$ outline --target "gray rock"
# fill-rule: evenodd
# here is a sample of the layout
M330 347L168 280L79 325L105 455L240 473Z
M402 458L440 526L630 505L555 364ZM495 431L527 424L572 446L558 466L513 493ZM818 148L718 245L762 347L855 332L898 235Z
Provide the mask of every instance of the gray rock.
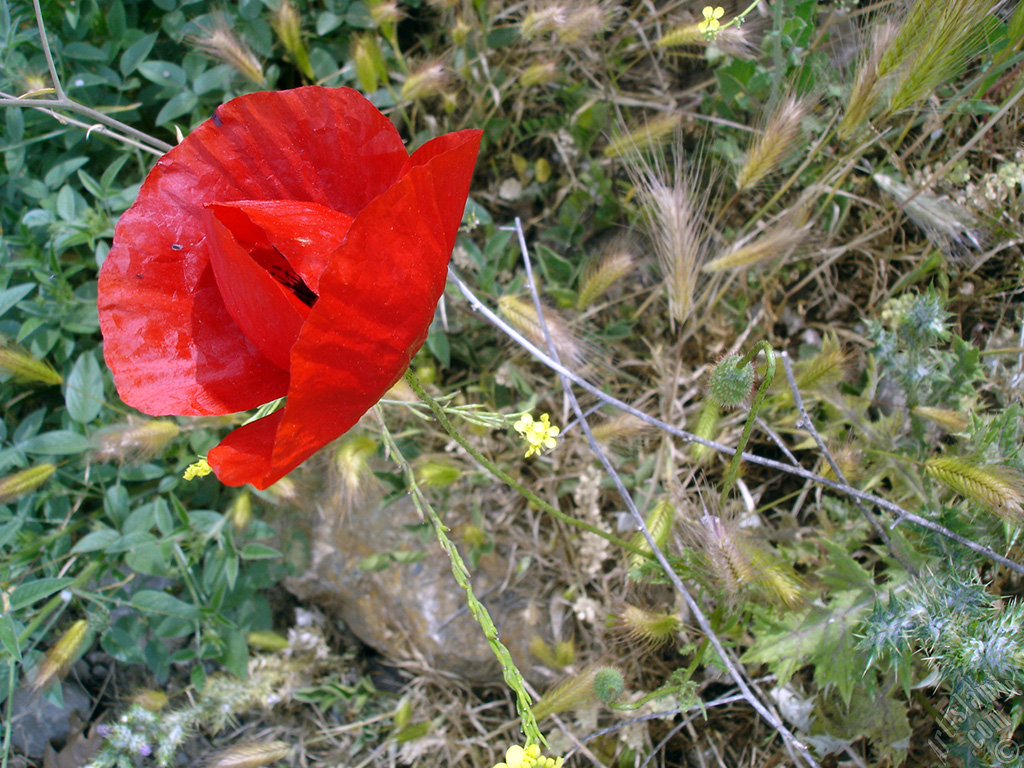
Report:
M32 758L38 758L43 756L47 743L51 742L58 746L63 745L70 731L72 717L76 716L83 720L88 717L92 704L88 694L74 682L63 682L62 687L63 707L57 706L42 695L22 687L16 690L11 703L12 711L12 726L11 743L14 750Z
M500 678L500 669L476 621L468 613L465 594L454 579L448 557L433 537L424 545L419 537L402 526L422 522L407 497L380 508L374 505L345 512L338 521L307 520L299 525L305 529L311 543L308 569L300 576L287 580L286 587L300 599L343 621L359 639L393 660L416 660L438 671L453 673L476 683L492 682ZM526 677L536 679L530 668L529 642L539 631L541 612L532 607L530 598L540 591L529 577L506 587L507 561L493 554L484 556L472 577L474 591L490 612L501 638ZM393 562L383 571L367 571L358 567L362 559L382 553L427 550L424 558L412 563Z

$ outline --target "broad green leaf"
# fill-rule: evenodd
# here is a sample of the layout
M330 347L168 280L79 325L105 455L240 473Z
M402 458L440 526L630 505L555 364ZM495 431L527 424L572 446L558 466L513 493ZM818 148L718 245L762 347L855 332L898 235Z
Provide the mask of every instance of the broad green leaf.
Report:
M59 218L66 222L75 222L78 218L78 205L74 191L70 185L65 184L58 193L55 205L55 209Z
M126 15L123 3L119 0L115 0L109 7L106 14L107 29L109 31L112 42L120 46L126 30Z
M64 54L69 58L86 61L106 62L108 58L108 54L105 50L84 42L71 42L64 46Z
M165 104L158 114L156 121L157 125L163 125L175 119L191 112L198 104L198 100L194 93L186 90L177 94L169 100Z
M94 353L88 352L81 354L75 363L67 380L65 401L69 416L77 422L84 424L91 422L98 416L105 402L103 374Z
M21 625L15 621L9 614L0 616L0 642L12 657L20 661L21 657L21 649L18 640L18 636L21 630Z
M32 454L57 455L67 455L83 453L90 448L90 442L84 435L68 430L56 430L35 436L26 440L19 446L24 452Z
M50 168L44 177L44 182L50 189L55 189L65 182L72 174L88 162L88 157L76 157L56 164Z
M139 39L125 50L121 57L119 67L122 75L126 77L134 72L145 59L152 49L157 39L158 35L155 33L145 36Z
M4 314L35 288L35 284L28 283L12 286L0 292L0 317Z
M149 60L138 64L138 71L147 79L159 85L178 91L185 88L187 79L184 70L178 65L170 62Z
M237 677L245 679L248 659L248 646L244 632L238 629L228 630L223 659L224 666Z
M25 583L17 587L11 595L10 600L11 610L17 610L49 597L73 583L74 579L67 577L60 578L52 577L45 577Z
M778 685L785 685L800 668L808 664L815 664L815 682L823 688L833 684L847 703L855 685L864 673L865 655L856 648L858 639L855 633L860 623L861 614L874 604L874 594L856 590L837 592L827 606L812 606L805 612L787 615L771 630L760 633L755 643L740 659L745 663L764 663L778 676Z
M120 540L121 536L116 530L109 528L104 528L99 530L93 531L84 536L71 550L72 554L84 553L96 551L103 551L107 550Z
M164 592L145 589L134 594L130 602L132 606L143 612L151 613L188 620L193 620L198 618L199 613L196 607Z
M9 541L13 539L20 529L23 523L22 518L16 517L3 524L0 528L0 548L6 546Z
M243 560L272 559L281 557L282 553L274 548L260 544L251 543L245 545L242 549L240 555Z

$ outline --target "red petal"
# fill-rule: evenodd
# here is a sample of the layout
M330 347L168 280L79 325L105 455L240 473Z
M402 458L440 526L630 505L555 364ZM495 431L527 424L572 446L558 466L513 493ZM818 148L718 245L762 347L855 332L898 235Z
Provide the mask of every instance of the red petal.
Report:
M352 216L395 182L410 161L395 127L355 90L308 87L283 92L250 94L227 103L159 161L143 185L135 204L121 218L115 232L114 244L100 272L98 300L105 356L123 401L149 414L216 414L248 409L286 394L288 374L269 361L232 320L222 300L210 264L202 213L207 203L246 200L294 200L314 203Z
M349 216L313 203L294 201L275 201L259 200L212 204L211 208L217 211L217 216L237 237L241 232L249 242L266 242L279 252L313 292L318 293L319 280L331 254L344 240L353 219ZM237 212L233 217L231 211Z
M445 283L447 265L464 209L480 139L481 131L464 131L432 141L413 156L410 172L357 216L343 245L333 254L320 282L320 294L292 350L289 398L283 411L232 432L209 455L208 459L222 483L237 485L248 482L262 489L279 479L310 455L349 429L400 377L423 342Z
M207 228L211 262L223 302L231 317L262 354L280 368L287 371L290 365L289 354L310 309L279 282L244 249L239 244L232 231L218 220L216 207L207 211Z

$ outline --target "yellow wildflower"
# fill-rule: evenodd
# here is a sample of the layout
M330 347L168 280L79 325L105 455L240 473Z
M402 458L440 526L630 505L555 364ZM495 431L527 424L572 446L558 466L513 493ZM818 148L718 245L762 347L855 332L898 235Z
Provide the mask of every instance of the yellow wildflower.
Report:
M560 433L560 428L550 423L549 413L542 414L540 420L534 420L531 414L525 412L514 425L514 429L527 441L528 447L525 455L527 458L544 450L551 450L558 444L554 438Z
M720 20L724 14L724 8L720 6L716 7L707 6L702 9L703 21L698 24L700 31L706 34L712 34L721 27Z
M197 477L203 477L209 475L212 471L212 469L204 457L188 466L184 472L183 477L187 482Z
M495 768L561 768L563 761L562 757L553 758L547 757L541 757L540 748L538 744L532 744L524 748L515 744L507 749L505 762L496 763Z

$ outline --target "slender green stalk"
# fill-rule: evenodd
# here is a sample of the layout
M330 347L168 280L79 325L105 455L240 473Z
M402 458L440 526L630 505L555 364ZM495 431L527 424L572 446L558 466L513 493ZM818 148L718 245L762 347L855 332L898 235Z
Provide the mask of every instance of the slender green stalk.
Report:
M737 476L739 467L743 452L747 444L757 415L767 395L775 374L776 365L775 354L770 344L766 341L762 340L747 352L737 364L737 369L749 364L758 353L764 351L767 363L767 368L754 400L750 408L742 434L725 474L722 487L722 494L723 498L728 494Z
M532 707L532 700L525 687L522 675L506 647L499 638L497 629L485 606L477 599L473 591L470 573L456 546L447 536L447 528L419 487L411 466L400 451L383 419L379 419L389 453L400 465L406 478L411 498L417 510L431 522L438 540L450 559L453 575L456 581L465 592L470 613L480 626L491 649L501 666L505 681L516 694L516 704L522 727L528 743L540 743L546 746L547 742L539 728Z
M562 522L596 535L637 555L652 559L651 553L586 522L570 517L542 499L532 491L521 484L472 446L450 420L441 405L429 395L415 374L409 369L404 377L414 391L427 405L449 435L454 439L477 461L499 480L518 492L531 503Z

